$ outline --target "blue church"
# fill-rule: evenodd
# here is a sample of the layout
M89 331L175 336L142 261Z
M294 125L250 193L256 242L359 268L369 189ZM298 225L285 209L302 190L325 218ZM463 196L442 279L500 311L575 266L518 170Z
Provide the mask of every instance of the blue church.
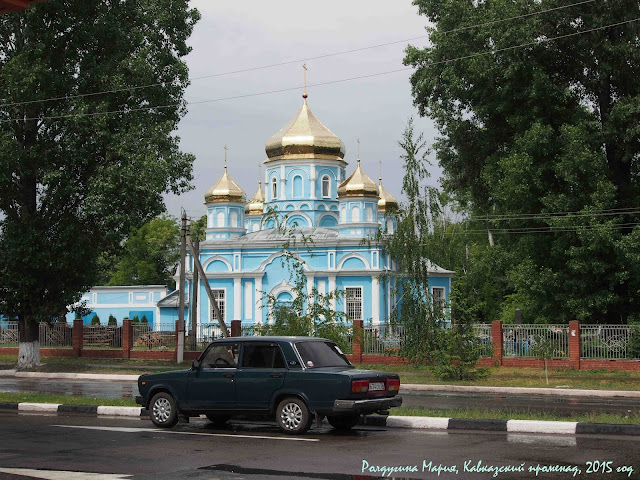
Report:
M343 142L311 113L305 92L302 105L291 121L267 141L264 177L258 181L257 190L247 203L245 193L231 177L226 164L222 176L205 194L207 213L206 241L201 242L199 258L225 321L229 325L231 320L241 320L243 325L270 321L263 294L269 294L283 302L293 299L290 271L282 262L283 248L293 232L297 238L310 238L311 242L295 252L305 273L308 293L315 287L320 294L338 289L346 293L331 306L347 314L348 318L374 324L387 322L397 300L394 296L395 275L399 273L392 259L383 253L381 246L362 240L373 237L381 228L384 233L393 234L397 224L398 201L384 188L381 177L377 184L362 170L359 153L354 170L349 171ZM433 265L429 287L432 298L444 308L448 303L453 272ZM217 321L202 282L199 278L197 322L203 324ZM161 315L177 315L176 304L177 296L174 292L171 298L160 302ZM186 275L188 291L193 292L193 260L189 259Z
M309 108L305 92L302 106L290 122L267 141L264 177L258 181L257 189L248 202L246 194L232 178L225 163L223 175L204 195L207 212L206 239L200 243L199 258L226 324L238 319L245 326L270 320L265 293L284 303L292 300L294 293L289 266L282 262L283 247L291 241L291 235L311 240L294 252L304 269L308 293L315 287L320 295L340 289L345 294L333 301L332 308L345 313L350 320L363 320L365 325L387 322L398 300L395 296L395 279L400 273L392 259L384 254L381 245L365 241L380 232L393 235L397 225L398 201L383 186L381 176L377 184L363 171L358 153L354 171L349 170L343 142L316 118ZM139 286L135 287L96 287L82 297L93 312L84 318L87 324L95 312L104 324L111 313L121 322L123 317L144 312L149 323L158 327L178 320L178 291L161 295L162 286ZM186 299L185 318L187 326L213 324L217 322L201 277L196 287L198 294L194 295L194 260L189 256L186 269ZM430 269L429 292L434 303L446 310L454 272L432 265ZM190 300L197 296L197 318L192 319Z

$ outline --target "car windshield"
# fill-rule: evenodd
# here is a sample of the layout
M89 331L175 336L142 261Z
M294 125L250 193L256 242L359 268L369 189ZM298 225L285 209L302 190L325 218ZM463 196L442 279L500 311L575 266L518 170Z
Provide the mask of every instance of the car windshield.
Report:
M296 347L303 361L303 363L307 368L328 367L337 367L352 366L347 359L337 346L337 345L331 342L311 341L296 342Z

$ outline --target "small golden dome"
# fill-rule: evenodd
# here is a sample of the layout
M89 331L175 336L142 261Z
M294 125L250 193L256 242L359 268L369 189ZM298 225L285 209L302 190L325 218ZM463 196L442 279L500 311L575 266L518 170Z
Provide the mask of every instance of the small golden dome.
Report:
M262 183L263 182L259 181L259 187L255 194L245 207L245 214L251 216L263 215L263 209L264 205L265 197L264 193L262 189Z
M245 202L245 193L230 177L227 172L227 167L225 167L224 173L220 180L205 193L205 203L237 202Z
M360 197L364 196L369 197L378 197L378 187L372 179L367 176L361 168L360 164L360 160L358 160L357 167L350 177L347 178L337 189L338 197Z
M305 98L302 106L293 119L284 127L267 141L265 149L268 158L266 162L284 159L307 159L311 158L335 160L343 160L345 153L345 147L342 141L316 118L308 106Z
M398 210L398 202L396 198L392 195L383 187L382 182L382 178L379 178L378 195L380 198L378 202L378 210L383 213L390 212L394 212Z

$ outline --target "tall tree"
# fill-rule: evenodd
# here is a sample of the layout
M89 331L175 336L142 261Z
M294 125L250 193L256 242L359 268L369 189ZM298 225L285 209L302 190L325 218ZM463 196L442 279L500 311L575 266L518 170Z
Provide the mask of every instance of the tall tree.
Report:
M148 222L138 229L134 230L124 243L122 253L111 278L107 284L111 285L165 285L176 286L173 277L179 257L180 229L175 219L165 216L161 216Z
M640 85L639 15L640 3L632 0L583 2L572 7L554 0L529 0L503 1L415 0L420 12L434 25L429 28L431 45L423 49L408 47L405 63L417 68L411 78L414 101L422 114L435 119L442 134L435 145L438 160L444 171L444 188L476 218L485 222L489 242L500 249L489 256L505 268L495 275L509 280L502 296L525 308L524 318L530 321L554 322L578 319L593 322L623 323L640 317L640 259L636 253L640 245Z
M129 231L163 212L162 192L178 193L190 187L193 157L179 151L178 138L172 134L186 109L183 95L188 82L188 71L183 58L190 50L186 42L200 14L187 6L187 0L49 0L21 13L0 16L0 209L2 213L0 228L0 307L4 315L20 319L19 367L30 367L39 362L38 322L59 314L60 306L72 304L96 281L100 253L115 248ZM146 89L133 87L154 84Z

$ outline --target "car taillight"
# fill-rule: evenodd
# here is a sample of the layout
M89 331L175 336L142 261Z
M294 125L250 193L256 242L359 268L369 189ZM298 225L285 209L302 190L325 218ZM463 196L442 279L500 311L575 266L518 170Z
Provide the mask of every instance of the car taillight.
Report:
M369 386L369 380L353 380L352 383L351 392L354 393L364 393L368 392Z
M387 390L390 391L398 391L400 386L400 380L398 379L387 379Z

